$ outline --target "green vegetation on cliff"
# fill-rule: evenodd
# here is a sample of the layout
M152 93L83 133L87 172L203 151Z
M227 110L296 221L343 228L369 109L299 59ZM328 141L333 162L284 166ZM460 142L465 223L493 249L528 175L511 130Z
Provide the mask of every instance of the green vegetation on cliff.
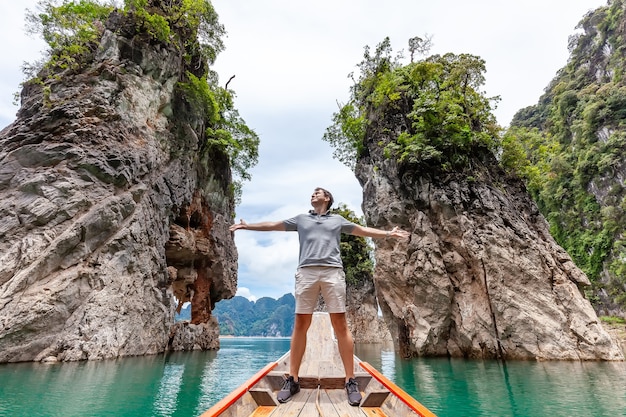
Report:
M594 283L590 296L597 307L604 304L610 308L613 303L626 307L626 165L624 158L626 151L626 32L625 1L616 0L584 16L579 25L580 32L570 38L570 58L566 66L560 70L536 105L520 110L514 117L511 127L504 135L502 161L503 165L523 177L530 192L550 224L552 235Z
M378 142L386 156L412 166L447 171L463 169L470 164L471 157L481 153L495 151L499 144L499 128L490 107L499 98L488 98L479 90L484 83L485 62L478 57L466 54L454 54L436 55L404 65L400 65L399 58L393 58L389 37L375 48L374 55L366 46L363 61L358 65L359 76L351 90L350 100L333 115L333 123L327 130L323 138L335 148L335 157L352 168L365 151L370 123L380 117L388 119L393 130L384 132L390 140ZM419 47L426 42L419 38L413 38L410 43L411 55L415 52L425 53L428 49Z
M435 55L414 61L414 52L427 52L423 39L415 38L410 41L411 62L402 66L399 58L392 56L389 39L385 39L372 54L367 47L348 101L333 116L333 123L322 137L334 147L335 157L353 169L357 161L378 147L385 156L424 172L462 172L471 167L471 161L487 154L497 155L505 169L523 178L529 191L550 224L552 235L594 283L590 296L597 308L604 303L626 307L626 163L623 157L626 151L626 34L625 1L617 0L586 15L580 24L581 32L570 38L571 58L549 86L537 105L518 111L508 131L503 134L490 109L499 98L487 98L481 90L484 81L485 63L480 57L464 54ZM366 145L367 140L377 140L376 146Z
M114 30L138 41L162 45L166 48L173 48L180 56L181 74L178 85L178 92L194 113L204 119L204 127L202 152L222 152L228 155L232 169L236 175L233 191L237 198L241 187L240 180L250 180L249 169L257 163L259 139L255 132L249 128L234 107L232 91L219 86L217 74L209 68L224 48L222 38L226 32L209 0L178 0L165 2L154 0L123 0L123 8L118 8L119 2L90 0L69 1L41 0L38 4L38 12L28 12L29 32L40 34L49 47L43 61L24 67L29 83L42 84L45 92L50 90L50 84L64 76L67 72L74 73L87 68L96 56L101 39L106 30ZM116 22L110 24L111 16Z
M371 279L373 272L374 264L372 254L372 248L368 240L364 237L345 234L342 234L340 244L341 254L347 285L358 287L367 276ZM364 219L356 217L358 216L344 204L339 204L337 208L333 209L332 212L339 215L356 224L365 225Z

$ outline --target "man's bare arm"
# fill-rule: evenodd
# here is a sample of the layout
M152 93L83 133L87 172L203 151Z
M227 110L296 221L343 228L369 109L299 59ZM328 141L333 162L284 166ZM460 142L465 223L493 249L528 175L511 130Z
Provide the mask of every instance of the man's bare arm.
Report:
M244 230L263 231L286 231L285 225L282 221L253 223L249 224L242 219L241 218L240 223L231 225L228 229L232 232L242 229Z
M395 227L390 231L357 225L353 229L351 234L358 236L368 237L375 238L383 238L392 237L397 239L404 238L408 238L410 235L410 233L399 228Z

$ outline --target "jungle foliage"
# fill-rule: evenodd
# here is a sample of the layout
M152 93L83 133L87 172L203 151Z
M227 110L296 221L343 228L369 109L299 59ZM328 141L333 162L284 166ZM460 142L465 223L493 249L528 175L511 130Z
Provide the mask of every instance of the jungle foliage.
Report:
M225 34L225 28L219 23L218 16L209 0L125 0L121 3L114 0L80 0L76 1L60 0L40 0L36 12L29 11L27 15L28 31L33 34L40 34L49 47L42 62L24 66L24 70L31 83L45 84L52 80L61 78L66 71L76 72L92 62L105 29L105 23L112 12L116 11L135 24L134 33L138 40L161 44L178 52L181 59L181 75L178 86L179 90L196 113L204 118L206 126L204 149L218 149L228 154L236 179L250 180L249 169L257 163L259 138L255 132L247 126L234 106L232 91L219 86L217 74L209 68L224 48L222 38ZM242 183L235 179L234 193L237 198Z
M395 159L402 163L423 168L434 168L444 171L458 170L467 167L471 161L471 157L482 151L493 152L499 147L499 127L491 111L498 98L487 98L480 89L484 83L485 63L481 58L467 54L455 54L435 55L404 65L400 63L401 55L393 57L390 41L387 37L371 54L369 46L365 48L363 61L357 65L359 75L350 91L350 99L333 116L333 124L327 128L323 138L334 147L334 156L352 169L366 150L367 133L373 122L385 125L382 133L386 139L381 138L377 146L382 147L386 157ZM411 57L428 52L428 40L416 37L409 41Z
M589 295L597 305L600 301L597 294L603 293L626 309L626 185L625 181L626 165L624 158L626 151L626 35L625 1L615 0L608 5L588 13L579 24L580 32L570 38L570 60L550 84L538 104L518 111L503 139L502 165L522 176L540 209L549 222L553 236L595 284Z
M361 236L342 234L340 244L341 255L346 281L349 285L357 287L367 279L372 279L374 265L371 245L367 239ZM339 204L337 208L333 209L332 212L340 215L352 222L361 225L365 225L364 219L356 217L358 216L344 204Z

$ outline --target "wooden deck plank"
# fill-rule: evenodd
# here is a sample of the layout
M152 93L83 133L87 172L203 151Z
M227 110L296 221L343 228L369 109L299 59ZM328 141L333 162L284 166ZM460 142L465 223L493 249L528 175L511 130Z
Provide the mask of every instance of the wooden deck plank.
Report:
M260 406L274 406L274 407L278 405L278 403L275 399L272 390L263 388L250 388L249 392L256 403Z
M328 395L327 390L323 389L319 389L319 396L317 403L321 412L324 417L340 417L340 415L336 409L332 401Z
M361 407L380 407L391 393L387 390L382 391L371 391L366 393L361 403Z
M256 386L255 384L255 388L265 388L269 389L273 391L280 390L283 384L286 377L284 373L279 371L272 371L265 376Z
M282 404L270 415L273 417L298 417L308 401L311 395L314 390L308 389L301 389L299 393L295 394L290 401Z
M319 380L319 384L322 389L341 389L341 390L345 389L345 376L340 376L338 377L324 377Z
M318 389L313 389L306 402L297 415L300 417L317 417L319 414L316 407L316 400Z
M318 375L321 377L332 377L345 378L345 371L343 367L344 366L338 367L334 361L328 360L319 360L318 363ZM336 355L339 355L338 351Z
M319 375L319 364L323 362L328 362L324 365L326 369L333 369L333 374L338 372L341 375L345 375L339 353L337 345L334 339L334 335L329 315L325 313L314 313L307 335L307 348L302 362L308 367L306 374Z
M330 400L333 404L339 416L344 417L363 417L364 414L360 407L356 406L352 406L348 403L347 394L345 390L326 390Z
M336 343L332 336L332 328L328 314L315 312L310 330L311 343L307 348L300 377L301 389L288 403L277 403L276 397L289 371L289 352L284 355L278 361L268 365L230 394L204 413L200 417L319 417L407 417L412 416L435 417L435 415L368 364L360 361L355 355L355 374L361 393L364 397L360 407L350 406L344 386L345 374ZM316 316L322 314L326 316Z
M417 417L424 417L424 414L419 414L416 411L409 409L407 411L406 404L397 397L395 395L391 395L384 403L380 408L384 411L391 416L396 415L400 412L402 412L408 417L416 416ZM434 413L429 415L434 416Z

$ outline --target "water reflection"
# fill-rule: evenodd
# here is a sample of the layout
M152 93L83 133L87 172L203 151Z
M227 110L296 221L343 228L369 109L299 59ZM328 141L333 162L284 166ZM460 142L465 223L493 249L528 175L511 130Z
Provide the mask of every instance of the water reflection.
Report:
M152 356L103 361L53 364L25 363L0 365L0 417L83 417L87 416L100 417L108 416L123 417L153 416L157 417L190 416L199 415L271 361L279 359L289 348L289 339L227 339L222 342L222 349L216 352L184 352Z
M176 410L176 399L180 390L180 388L184 367L179 365L167 365L166 364L156 400L154 404L154 414L168 417L172 415L172 410Z
M380 347L376 356L376 345L370 346L357 346L357 356L369 362L440 417L453 416L488 416L509 417L545 416L556 417L585 416L601 417L626 416L626 364L622 362L521 362L477 361L443 358L417 358L409 360L404 359L388 348Z

